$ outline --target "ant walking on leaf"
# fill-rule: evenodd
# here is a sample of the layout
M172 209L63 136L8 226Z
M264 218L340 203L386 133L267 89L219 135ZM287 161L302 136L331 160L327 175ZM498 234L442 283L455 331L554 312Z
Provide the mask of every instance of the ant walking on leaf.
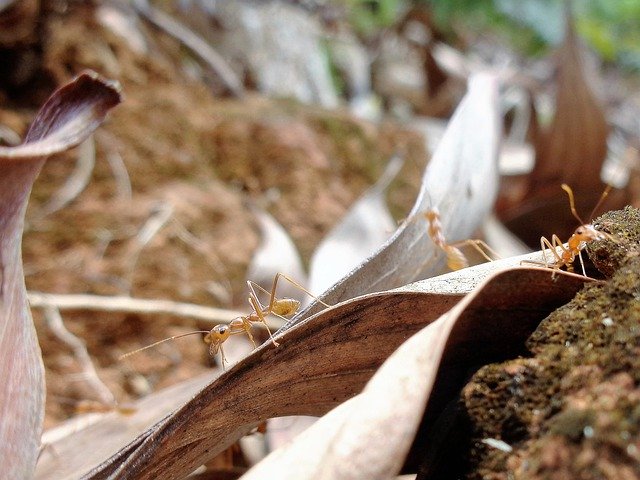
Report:
M569 272L574 272L573 263L576 257L579 257L583 275L587 276L581 253L588 243L595 241L608 240L616 242L615 237L608 233L597 230L593 224L584 222L580 217L576 211L573 191L568 185L563 183L561 187L567 194L569 198L570 208L573 215L580 223L565 245L556 234L553 234L550 241L545 237L541 237L540 242L544 260L544 266L556 270L561 269L564 265ZM592 218L595 212L601 205L612 189L612 185L607 185L589 217ZM548 261L546 251L551 250L553 257L551 262ZM540 264L537 262L525 262L527 263Z
M437 247L438 247L446 254L448 267L452 270L458 270L468 267L469 263L467 258L459 247L469 246L475 249L484 258L488 261L494 261L490 254L499 259L499 255L484 241L477 239L471 239L458 242L452 244L448 244L444 235L439 210L435 207L431 207L423 214L428 223L428 235Z
M255 349L257 346L251 331L254 323L261 323L267 329L271 341L276 348L279 344L275 341L266 321L266 317L273 315L284 319L296 313L300 307L300 301L290 298L276 298L277 283L281 277L319 302L326 307L330 306L319 299L300 284L282 273L276 273L270 292L251 281L246 281L250 292L248 300L252 310L248 315L238 317L225 324L218 324L209 331L199 330L173 336L162 340L125 354L119 358L122 359L139 352L151 348L168 341L195 334L205 334L203 341L209 345L209 354L214 356L220 353L223 369L227 362L223 348L223 343L233 335L246 334ZM270 296L266 306L260 302L256 289Z

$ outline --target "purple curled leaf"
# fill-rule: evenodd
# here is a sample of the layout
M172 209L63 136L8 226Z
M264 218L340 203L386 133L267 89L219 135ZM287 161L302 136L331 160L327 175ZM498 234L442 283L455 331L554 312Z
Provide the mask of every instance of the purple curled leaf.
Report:
M19 160L45 157L64 151L77 145L89 136L103 121L108 111L121 101L120 87L116 82L106 81L93 72L84 72L71 82L58 89L47 101L37 114L26 136L24 143L15 147L0 147L0 160L7 159Z
M44 369L35 330L27 303L20 249L27 200L34 182L47 156L70 149L82 142L101 124L109 110L121 101L119 87L114 83L106 81L93 72L86 72L54 92L38 113L23 144L15 147L0 147L0 462L3 478L32 478L38 456L44 413Z

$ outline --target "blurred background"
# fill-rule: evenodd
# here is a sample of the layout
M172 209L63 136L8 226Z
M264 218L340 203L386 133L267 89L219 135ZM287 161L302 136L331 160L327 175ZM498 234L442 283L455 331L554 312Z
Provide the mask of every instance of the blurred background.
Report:
M540 235L567 238L580 222L572 216L561 182L573 186L579 215L588 223L606 183L616 187L598 212L640 202L640 0L587 0L570 3L557 0L427 0L221 1L212 0L128 1L0 0L0 141L7 145L19 143L34 113L54 88L88 67L122 83L126 100L89 142L47 164L31 196L23 247L27 289L58 294L120 295L153 300L164 299L248 312L246 279L269 286L275 272L284 271L319 295L306 279L313 276L313 255L363 194L382 177L392 157L402 158L401 168L387 177L376 201L378 215L354 221L368 225L366 253L372 253L408 214L419 190L421 176L474 72L489 71L500 77L504 136L500 159L501 187L494 214L479 234L504 257L540 247ZM209 370L214 363L199 336L186 337L119 362L120 355L163 338L213 326L222 319L196 320L173 315L76 310L63 312L64 326L85 344L98 374L89 382L85 365L36 307L34 313L47 369L47 427L51 427L90 405L112 407ZM238 337L229 348L228 357L244 355L252 348ZM331 265L338 253L325 249L317 263ZM295 288L286 294L306 297Z

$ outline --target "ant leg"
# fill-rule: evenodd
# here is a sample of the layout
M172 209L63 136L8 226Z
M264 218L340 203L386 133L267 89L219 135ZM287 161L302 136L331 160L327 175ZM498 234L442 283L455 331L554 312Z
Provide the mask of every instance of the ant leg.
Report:
M575 258L575 254L573 250L565 246L561 239L557 235L553 234L552 237L552 242L554 253L555 251L557 255L557 248L559 247L563 253L559 258L558 269L563 265L567 266L567 271L573 271L573 261Z
M284 274L279 272L275 276L272 286L271 293L256 283L251 281L247 281L248 286L253 296L258 302L263 312L271 313L273 309L273 306L276 300L276 295L277 284L280 277L284 278L286 280L291 284L311 297L326 307L330 307L331 306L321 300L299 283ZM269 305L265 308L259 301L255 288L269 295Z
M470 239L450 244L449 246L457 247L464 246L469 246L473 248L484 258L488 261L493 261L501 258L499 254L494 250L485 242L483 240L475 239ZM495 258L491 258L490 253Z
M283 278L296 287L327 308L332 306L323 301L299 283L282 273L278 273L274 281L274 292L275 290L275 285L279 277Z
M224 371L225 369L226 371L226 364L228 364L228 362L224 354L223 346L219 345L218 347L221 359L221 365ZM215 356L214 352L213 352L211 346L210 349L210 354L211 356Z
M541 248L543 255L546 267L551 268L558 268L565 263L562 257L558 254L557 250L557 246L561 247L563 251L567 251L566 250L560 239L554 234L551 242L545 237L541 237ZM547 261L546 250L549 249L556 260L553 264L549 264L549 262Z
M583 276L587 277L586 272L585 266L581 253L581 251L578 251L578 255L580 262L583 274Z
M266 311L261 310L259 301L257 299L254 295L253 291L249 298L249 302L252 306L259 321L263 323L267 330L270 338L275 347L280 346L274 339L271 331L266 321L265 316L272 312ZM254 341L248 329L246 331L249 336Z

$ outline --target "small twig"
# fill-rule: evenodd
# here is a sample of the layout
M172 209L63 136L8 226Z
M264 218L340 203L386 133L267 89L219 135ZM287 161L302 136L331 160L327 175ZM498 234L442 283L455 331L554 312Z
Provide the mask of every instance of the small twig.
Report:
M69 332L65 326L59 311L55 306L49 304L43 307L43 311L47 324L49 328L55 336L70 347L81 366L85 380L93 387L101 401L106 405L116 405L116 400L113 394L110 390L100 379L94 366L85 344L81 339Z
M242 97L244 94L244 89L239 79L223 57L212 48L206 41L170 16L162 11L151 6L147 0L133 0L132 4L137 11L152 24L161 29L178 40L202 59L209 67L222 81L229 90L237 97Z
M117 196L122 200L131 200L132 196L132 188L129 174L125 164L122 158L118 152L115 151L106 155L106 157L113 174L116 186Z
M174 227L176 236L187 246L193 249L194 251L203 256L204 260L210 265L215 272L220 273L227 273L227 270L223 263L219 259L215 252L208 251L205 242L204 242L193 234L178 220L174 216L171 220Z
M126 276L126 280L129 290L131 289L133 275L140 255L142 251L158 232L166 225L173 213L173 205L167 202L162 202L153 209L155 210L142 227L134 239L134 243L133 250L129 257L128 262L129 268Z
M51 307L61 310L78 310L150 314L164 314L179 317L185 317L207 322L213 325L219 323L225 323L244 314L242 312L164 300L137 299L125 296L102 296L86 294L52 294L32 291L28 293L28 298L32 308L44 308Z

